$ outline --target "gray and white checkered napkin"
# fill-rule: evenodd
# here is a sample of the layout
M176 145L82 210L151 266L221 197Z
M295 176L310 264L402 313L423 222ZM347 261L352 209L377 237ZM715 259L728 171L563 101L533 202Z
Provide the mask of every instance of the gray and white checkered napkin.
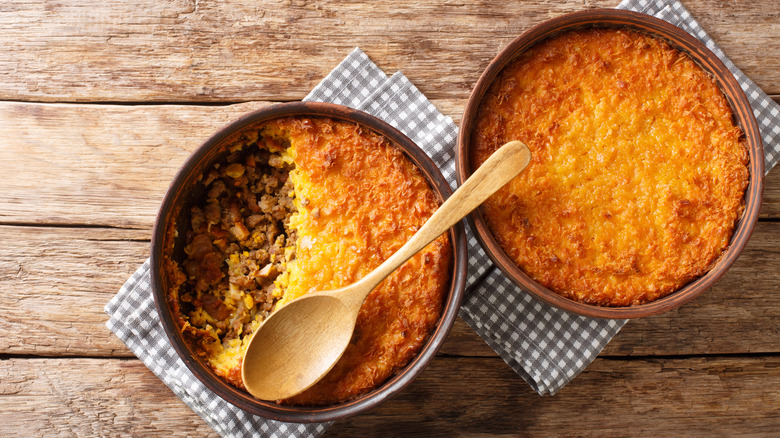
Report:
M470 249L468 291L460 316L522 377L540 394L554 394L587 366L624 324L625 320L592 319L569 314L540 302L516 287L493 267L471 233L467 231ZM298 425L267 420L247 413L220 399L201 384L177 357L161 327L152 299L147 260L104 308L110 317L107 325L142 361L186 403L223 436L320 436L330 424ZM455 185L454 149L458 130L450 118L444 116L399 72L389 78L359 49L355 49L304 100L333 102L363 110L385 120L406 134L434 159L451 185ZM702 40L726 63L742 85L753 106L765 144L767 171L780 159L780 108L737 69L714 44L679 2L631 0L622 3L619 7L654 14L683 28Z
M149 259L129 278L113 299L104 308L110 318L106 324L152 372L158 376L171 390L223 437L320 437L330 424L300 424L286 423L270 420L250 414L221 399L206 387L192 374L173 349L161 325L152 296L149 268Z

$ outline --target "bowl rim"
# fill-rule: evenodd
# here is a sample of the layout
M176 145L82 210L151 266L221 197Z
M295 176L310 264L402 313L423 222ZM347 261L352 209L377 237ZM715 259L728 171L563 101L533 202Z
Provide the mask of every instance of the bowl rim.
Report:
M176 204L187 196L181 193L188 175L197 170L212 149L218 149L235 133L253 124L286 116L306 116L323 117L356 123L386 137L408 157L421 171L441 203L451 195L451 188L432 159L409 138L391 125L367 113L340 105L320 102L287 102L268 106L248 113L218 130L194 150L179 169L165 194L155 221L151 243L150 269L152 291L157 311L167 337L179 357L200 382L224 400L252 414L279 421L301 423L324 422L350 417L376 406L398 393L416 378L435 355L454 324L465 290L467 267L467 248L463 220L449 230L453 252L450 283L443 304L439 321L420 351L409 363L377 388L350 401L335 405L306 407L286 406L253 398L250 394L223 381L193 355L188 343L184 340L167 304L167 296L162 280L163 245L166 238L167 216L176 214Z
M563 32L584 28L628 28L659 38L687 54L715 80L731 106L734 119L744 132L749 155L749 184L745 192L745 208L742 216L735 227L728 247L709 271L671 294L646 304L624 307L607 307L583 303L561 296L533 280L506 255L489 231L479 209L471 213L467 219L478 240L493 263L517 286L550 305L583 316L614 319L637 318L658 314L678 307L697 297L723 276L730 265L737 259L753 231L762 202L764 167L764 157L762 140L751 106L738 82L721 60L700 41L681 29L667 22L647 14L617 9L594 9L565 14L540 23L515 38L492 60L475 85L463 113L456 149L456 176L459 185L471 174L468 154L473 120L484 95L496 76L521 53L536 44Z

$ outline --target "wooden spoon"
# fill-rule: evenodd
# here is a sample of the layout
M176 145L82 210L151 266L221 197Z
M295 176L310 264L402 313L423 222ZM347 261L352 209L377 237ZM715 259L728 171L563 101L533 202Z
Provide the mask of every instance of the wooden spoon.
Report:
M450 228L518 174L529 164L531 155L527 146L519 141L512 141L501 147L457 190L452 194L404 246L374 270L355 283L336 290L309 293L292 301L272 313L257 330L251 339L244 356L242 376L245 387L253 396L263 400L277 400L289 398L307 389L327 374L342 355L352 336L359 311L367 295L384 279L411 257Z

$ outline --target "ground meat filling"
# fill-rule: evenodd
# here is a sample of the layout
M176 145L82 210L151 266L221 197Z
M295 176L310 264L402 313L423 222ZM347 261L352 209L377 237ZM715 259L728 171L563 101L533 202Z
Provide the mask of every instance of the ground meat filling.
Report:
M269 314L275 303L282 295L281 287L276 281L278 276L285 271L285 264L295 258L295 233L289 227L289 218L295 211L292 183L288 175L293 166L285 162L280 154L283 149L279 144L274 148L278 153L266 151L265 140L261 138L259 147L254 143L230 154L226 159L204 175L202 182L205 186L206 197L191 208L189 225L185 235L185 258L181 264L187 279L181 286L179 293L182 316L187 322L183 330L204 349L203 354L212 357L222 351L236 348L239 341L252 333L252 329Z

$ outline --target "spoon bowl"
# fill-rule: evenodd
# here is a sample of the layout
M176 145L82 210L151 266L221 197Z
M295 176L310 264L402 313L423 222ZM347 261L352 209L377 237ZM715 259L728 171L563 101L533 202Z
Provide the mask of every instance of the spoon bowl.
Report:
M500 148L437 210L406 244L378 267L357 282L340 289L307 294L274 311L254 333L243 358L242 375L243 383L250 394L262 400L277 400L292 397L311 387L331 370L346 348L352 336L359 311L366 297L379 283L420 250L458 222L490 196L516 176L529 164L531 157L529 148L520 141L511 141Z
M357 315L338 298L332 295L319 293L303 299L295 300L284 306L287 310L276 314L263 324L263 335L253 338L246 351L244 361L252 366L243 366L243 381L251 383L253 396L265 400L276 400L286 398L307 389L331 370L343 353L352 336ZM288 368L288 364L307 363L305 367ZM295 348L287 348L289 342L295 342ZM286 338L292 333L296 334L294 340ZM268 370L282 370L285 372L268 372ZM301 325L301 320L308 322Z

